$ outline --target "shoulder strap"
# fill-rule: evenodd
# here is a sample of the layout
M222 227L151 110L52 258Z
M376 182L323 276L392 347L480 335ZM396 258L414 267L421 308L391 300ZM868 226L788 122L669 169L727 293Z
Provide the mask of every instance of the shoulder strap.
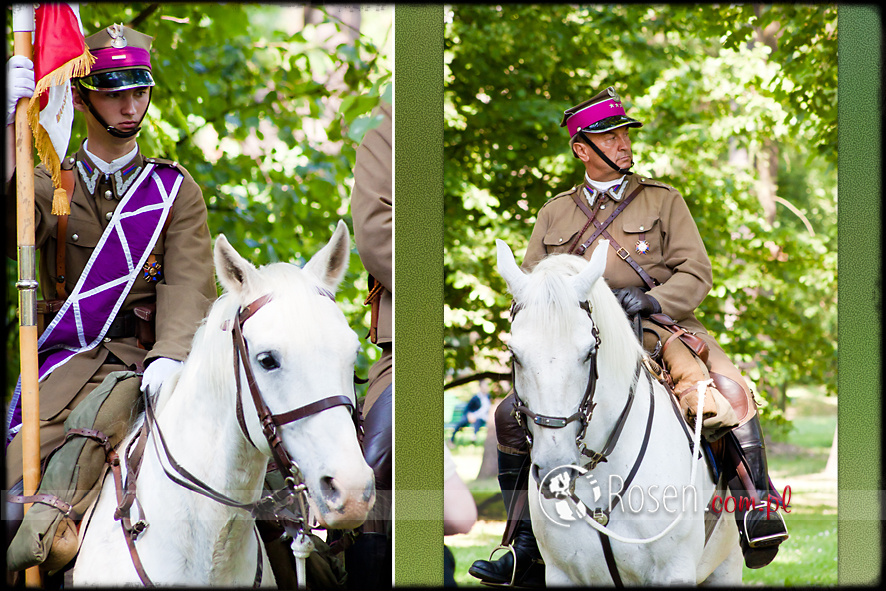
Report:
M67 298L65 287L65 256L66 234L68 219L69 215L59 215L57 224L56 267L56 290L57 298L62 300ZM73 170L63 170L60 171L62 188L66 193L69 207L73 198L75 178Z

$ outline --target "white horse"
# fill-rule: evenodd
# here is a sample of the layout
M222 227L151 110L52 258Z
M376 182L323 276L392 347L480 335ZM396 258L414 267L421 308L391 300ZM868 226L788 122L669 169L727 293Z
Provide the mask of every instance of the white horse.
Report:
M332 299L348 265L350 240L346 225L341 221L329 242L303 268L282 262L257 269L235 251L222 234L216 239L214 253L216 272L225 293L215 303L194 338L191 353L179 373L161 387L155 417L167 449L177 463L216 492L245 505L259 500L271 448L263 433L248 384L247 361L263 399L272 414L286 413L334 395L354 405L353 375L359 340ZM175 474L153 427L147 440L137 486L137 501L130 511L133 523L139 518L139 505L149 526L133 542L146 574L154 584L200 586L251 586L257 578L262 586L276 585L264 546L259 543L250 511L219 503L173 482L163 470ZM341 403L277 428L277 433L307 488L311 512L323 526L346 529L361 525L375 501L374 474L364 460L349 407ZM107 477L88 527L73 572L73 584L110 587L125 584L142 585L114 512L118 504L113 477ZM268 303L251 306L253 315L240 323L249 358L241 360L237 384L232 336L239 312L268 294ZM247 437L235 413L239 389ZM134 432L117 447L122 456Z
M709 584L740 584L742 559L734 517L722 514L705 544L704 512L716 486L703 458L693 463L686 432L677 418L662 384L650 378L641 364L644 353L622 309L602 278L609 244L602 240L589 261L574 255L552 255L542 260L529 275L520 270L509 247L498 239L498 269L514 298L510 343L515 373L514 386L531 443L529 502L532 524L544 562L547 586L615 584L603 548L602 532L608 537L616 573L624 585ZM593 452L607 456L604 461L582 465Z

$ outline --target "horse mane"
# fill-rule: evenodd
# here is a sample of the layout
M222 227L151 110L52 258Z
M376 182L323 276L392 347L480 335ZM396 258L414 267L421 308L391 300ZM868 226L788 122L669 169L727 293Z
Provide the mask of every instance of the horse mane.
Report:
M539 324L538 328L566 338L575 328L575 324L570 321L568 311L574 309L577 303L575 291L568 281L568 277L576 275L589 263L577 255L553 254L541 260L527 277L527 281L517 300L527 309L533 310L533 317ZM599 331L601 343L598 362L600 366L613 368L614 375L632 375L638 360L644 352L623 310L605 280L601 279L595 282L588 294L578 294L582 299L586 297L591 306L593 320Z

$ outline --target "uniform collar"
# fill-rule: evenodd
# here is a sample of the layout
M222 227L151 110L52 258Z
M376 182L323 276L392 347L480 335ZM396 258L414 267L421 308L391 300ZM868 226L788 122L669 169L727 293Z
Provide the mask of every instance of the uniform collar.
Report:
M601 182L593 181L585 174L582 186L582 191L590 206L593 207L601 195L605 198L607 197L617 202L621 201L625 194L625 189L629 183L625 175L614 181Z
M110 163L106 163L86 150L86 140L84 140L75 157L75 166L90 195L95 195L99 181L104 177L111 186L112 195L118 200L123 196L141 171L144 163L144 159L137 146L132 152Z

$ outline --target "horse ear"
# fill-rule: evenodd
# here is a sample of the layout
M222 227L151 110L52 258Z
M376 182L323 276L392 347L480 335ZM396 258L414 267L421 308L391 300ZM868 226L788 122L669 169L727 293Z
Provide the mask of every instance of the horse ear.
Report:
M217 278L225 291L239 294L246 290L249 284L251 276L256 272L256 268L248 261L239 255L236 250L232 247L223 234L219 234L216 240L214 250L214 259Z
M527 280L525 273L519 267L516 263L513 253L507 244L500 239L496 239L497 251L497 266L499 274L503 277L507 284L510 292L516 299L518 294Z
M349 264L350 246L350 238L347 226L344 221L339 220L337 227L328 243L310 259L303 269L316 276L327 289L334 293L342 280Z
M577 275L572 278L572 283L580 300L585 299L595 282L601 278L605 270L607 257L609 249L609 240L600 240L597 246L594 250L589 261L583 270Z

